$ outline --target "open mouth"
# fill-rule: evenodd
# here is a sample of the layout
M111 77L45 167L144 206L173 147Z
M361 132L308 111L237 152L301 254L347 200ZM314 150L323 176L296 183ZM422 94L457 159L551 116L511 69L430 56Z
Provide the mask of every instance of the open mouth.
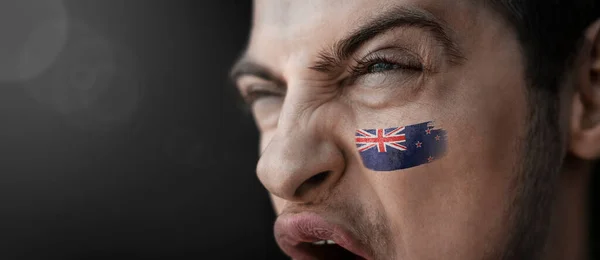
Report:
M310 243L308 242L303 242L296 246L306 257L306 259L339 259L364 260L365 258L355 254L339 245L332 240L321 240L319 241Z
M292 258L296 260L321 259L335 260L340 259L363 260L372 259L366 255L367 250L365 250L362 244L349 232L341 227L328 222L318 215L307 213L292 215L280 216L275 223L275 237L281 249Z

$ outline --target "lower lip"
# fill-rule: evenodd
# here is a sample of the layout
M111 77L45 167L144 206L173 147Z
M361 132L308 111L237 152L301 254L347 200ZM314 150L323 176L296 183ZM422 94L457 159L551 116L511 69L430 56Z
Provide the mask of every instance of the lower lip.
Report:
M285 217L280 217L275 224L275 237L281 246L286 245L288 248L281 248L287 253L294 254L301 250L296 247L302 243L310 243L322 240L333 240L340 246L366 259L367 259L365 252L362 251L360 246L353 241L349 233L338 226L329 223L319 215L312 213L302 213L291 216Z

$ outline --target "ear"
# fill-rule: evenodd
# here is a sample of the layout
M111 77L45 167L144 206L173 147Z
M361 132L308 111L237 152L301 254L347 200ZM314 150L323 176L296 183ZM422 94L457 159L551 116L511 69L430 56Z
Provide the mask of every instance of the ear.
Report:
M581 159L590 160L595 160L600 158L600 19L587 28L585 35L585 41L584 46L581 50L578 57L579 65L574 79L576 88L574 93L572 107L570 133L570 152Z

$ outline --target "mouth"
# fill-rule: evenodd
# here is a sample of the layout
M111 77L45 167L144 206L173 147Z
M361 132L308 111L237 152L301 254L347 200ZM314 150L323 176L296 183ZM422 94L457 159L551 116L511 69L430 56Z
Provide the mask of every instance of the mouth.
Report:
M293 215L283 215L278 218L275 224L274 231L277 242L282 250L288 255L294 259L298 260L319 259L338 260L353 259L367 260L372 258L367 255L367 250L356 238L352 233L339 226L326 221L323 217L313 213L302 213Z

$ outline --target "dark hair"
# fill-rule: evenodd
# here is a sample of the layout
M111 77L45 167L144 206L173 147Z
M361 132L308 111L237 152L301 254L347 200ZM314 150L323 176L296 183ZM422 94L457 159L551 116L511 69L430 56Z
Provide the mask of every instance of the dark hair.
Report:
M546 100L549 117L556 117L558 102L558 93L570 67L574 65L574 60L576 53L583 43L584 30L600 17L600 0L486 0L506 21L513 28L521 44L522 52L526 65L525 75L530 87L529 92L540 94L544 97L552 100ZM596 164L590 185L590 239L589 243L592 260L600 256L598 244L599 238L599 224L594 219L599 215L600 207L599 195L596 187L600 186L600 162L596 162ZM556 122L547 122L553 127L557 127ZM539 103L530 105L539 107ZM546 121L552 119L546 117Z
M558 91L567 68L572 64L575 53L582 42L585 29L600 17L600 5L598 0L486 0L494 9L502 15L515 31L521 44L526 64L526 75L529 82L532 86L555 93Z

